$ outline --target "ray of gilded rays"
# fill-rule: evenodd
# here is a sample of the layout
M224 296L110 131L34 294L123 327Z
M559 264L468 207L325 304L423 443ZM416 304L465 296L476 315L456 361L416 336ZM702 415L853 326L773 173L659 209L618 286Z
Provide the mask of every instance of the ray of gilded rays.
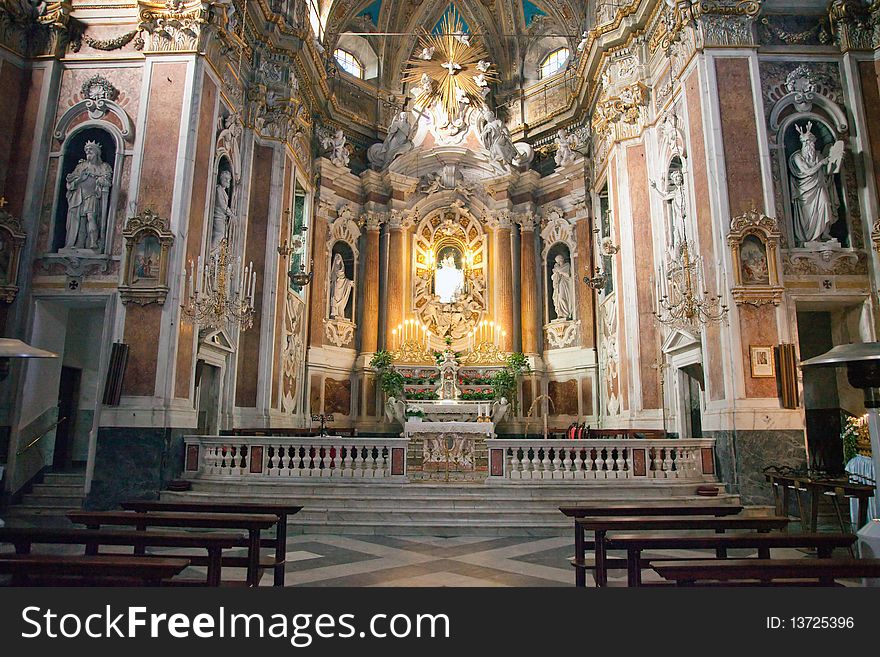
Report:
M408 83L420 83L423 74L427 74L432 82L431 89L424 89L415 99L415 103L425 109L438 101L448 117L452 119L460 114L460 89L471 106L481 106L484 102L480 87L473 78L482 72L476 67L479 61L488 59L488 52L481 41L470 35L467 43L458 37L465 34L463 25L457 13L453 11L444 16L440 34L431 34L423 29L419 39L418 51L433 48L435 53L429 61L413 56L407 63L409 68L402 81ZM498 82L498 78L494 65L483 73L486 83ZM461 68L457 69L448 64L458 64Z

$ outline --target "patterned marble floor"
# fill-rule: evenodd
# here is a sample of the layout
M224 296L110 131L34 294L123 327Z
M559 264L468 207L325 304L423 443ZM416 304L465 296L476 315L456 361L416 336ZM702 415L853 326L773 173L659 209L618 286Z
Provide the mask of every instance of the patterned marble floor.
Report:
M495 537L351 536L314 534L289 537L285 586L430 587L556 587L573 585L574 574L568 560L573 556L572 537L539 538ZM645 553L645 556L695 556L693 551L666 550ZM623 569L609 572L609 585L625 586L626 574ZM795 558L808 557L804 552L796 550L780 550L773 552L775 557ZM232 579L244 579L244 569L226 568L223 576ZM205 568L191 567L182 573L186 577L205 577ZM77 547L54 546L53 552L78 553ZM261 582L262 586L272 586L272 574L266 571ZM661 581L654 573L644 571L644 581ZM731 556L754 556L753 551L731 551ZM11 546L0 546L0 552L10 551ZM172 550L151 550L158 554ZM588 587L593 585L592 579L588 577ZM178 555L186 550L173 550ZM244 549L236 551L244 556Z

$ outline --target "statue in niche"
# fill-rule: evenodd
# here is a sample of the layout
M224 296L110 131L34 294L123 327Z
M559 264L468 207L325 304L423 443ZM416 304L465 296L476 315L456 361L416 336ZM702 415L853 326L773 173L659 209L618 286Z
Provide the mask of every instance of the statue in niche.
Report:
M438 258L439 266L435 274L435 293L438 297L440 303L455 303L464 289L464 274L460 266L456 261L456 255L460 255L455 248L450 247L443 250Z
M813 124L810 120L803 129L800 125L795 125L801 141L801 149L793 153L789 159L789 169L795 237L799 243L808 246L820 242L830 244L839 242L830 235L830 227L839 220L839 209L841 204L835 184L835 175L840 171L844 148L843 142L838 140L821 156L816 147L817 136L812 133Z
M94 141L87 141L84 147L85 157L66 178L66 192L68 207L64 249L85 249L100 252L102 237L102 230L106 223L109 207L109 193L112 182L112 167L101 159L101 145Z
M573 135L569 134L564 128L558 130L556 140L557 150L554 158L557 167L564 167L574 162L578 155L573 150L577 145L577 138Z
M346 144L346 140L342 129L337 129L333 137L326 137L322 139L321 144L323 148L330 150L330 160L335 166L343 168L348 166L350 158L349 148Z
M557 320L568 320L572 319L575 306L575 299L572 274L570 264L563 255L559 254L555 256L555 262L552 273L551 278L553 288L552 299Z
M348 303L353 287L353 281L347 278L343 258L340 253L336 253L333 258L331 270L331 283L330 316L333 319L348 319L345 315Z
M219 171L218 178L218 183L215 188L215 200L213 212L212 231L210 250L213 251L219 247L221 241L227 237L227 223L234 218L234 214L230 206L230 191L232 179L232 173L226 169Z
M367 150L367 159L373 168L380 170L388 166L397 156L407 152L413 148L413 144L410 139L410 134L412 129L407 111L401 111L389 126L387 134L382 144L374 144Z
M683 172L677 168L670 168L666 192L660 190L655 182L651 181L651 187L657 191L669 207L667 211L669 230L669 246L670 256L674 258L679 251L686 238L685 226L687 214L685 180Z

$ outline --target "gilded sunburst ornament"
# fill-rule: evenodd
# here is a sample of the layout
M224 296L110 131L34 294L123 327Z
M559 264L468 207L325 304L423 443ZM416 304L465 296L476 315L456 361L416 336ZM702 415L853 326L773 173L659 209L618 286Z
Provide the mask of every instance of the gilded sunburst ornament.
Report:
M494 66L488 59L488 51L479 39L467 33L457 12L451 11L443 17L438 34L431 34L423 29L416 50L417 54L407 61L408 70L403 79L404 83L418 83L412 89L416 106L428 109L437 102L450 121L462 117L469 107L479 107L485 105L485 99L489 93L489 84L499 81Z

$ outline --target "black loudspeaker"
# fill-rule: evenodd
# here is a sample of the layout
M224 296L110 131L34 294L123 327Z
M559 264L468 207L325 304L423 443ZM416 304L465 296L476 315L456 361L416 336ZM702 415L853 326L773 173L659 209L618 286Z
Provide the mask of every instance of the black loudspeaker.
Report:
M123 379L127 363L129 352L129 345L125 343L113 343L106 380L105 384L102 403L109 406L115 406L119 405L121 395Z

